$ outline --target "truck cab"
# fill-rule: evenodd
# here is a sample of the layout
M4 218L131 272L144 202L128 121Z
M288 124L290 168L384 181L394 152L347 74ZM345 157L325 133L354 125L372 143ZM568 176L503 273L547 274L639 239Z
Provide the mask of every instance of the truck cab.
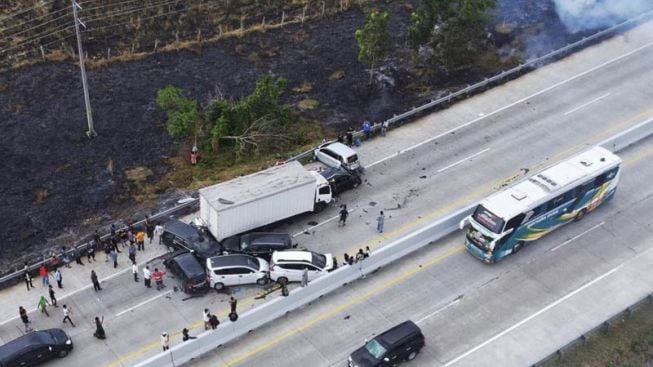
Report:
M318 212L325 208L333 199L333 195L331 186L325 177L316 171L310 171L315 178L316 182L316 186L315 203L314 211Z

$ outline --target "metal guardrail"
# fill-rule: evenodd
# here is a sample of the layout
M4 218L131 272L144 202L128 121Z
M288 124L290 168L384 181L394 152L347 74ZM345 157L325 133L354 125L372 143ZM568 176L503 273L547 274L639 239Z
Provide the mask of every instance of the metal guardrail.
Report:
M421 228L373 252L369 258L351 266L343 266L323 277L317 279L304 287L295 289L286 297L281 296L246 312L235 322L225 322L215 331L209 331L199 335L197 339L174 346L168 351L157 354L138 364L139 367L153 367L174 366L185 363L228 342L232 341L274 320L310 303L331 292L368 274L372 273L405 256L428 245L457 230L459 222L468 215L476 204L472 204ZM653 135L653 117L600 143L600 145L615 152L626 148Z
M392 129L394 125L400 123L416 115L425 111L451 102L457 98L483 89L499 81L511 78L518 75L523 71L547 63L553 59L596 40L613 33L623 28L635 25L643 21L653 17L653 11L649 11L638 16L606 29L589 36L539 57L531 59L511 69L503 71L480 82L468 86L455 92L451 92L447 95L405 112L394 116L386 120L382 123L375 123L372 127L373 132L381 129L382 124L386 124L387 129ZM287 159L286 161L300 160L312 156L314 150L312 149ZM354 138L362 137L364 134L362 130L354 131Z
M195 205L199 202L199 199L189 198L187 201L179 205L165 210L159 213L150 216L150 219L155 221L160 220L180 211L187 209ZM0 287L11 281L24 276L24 269L21 269L1 277L0 278ZM35 271L43 264L47 265L50 261L50 259L45 259L34 264L28 265L28 270L31 273ZM79 251L85 251L90 243L86 241L86 243L72 246ZM145 219L132 223L132 226L136 227L144 225ZM102 241L109 238L110 234L105 234L101 236ZM71 250L64 252L74 260L71 256L73 251ZM127 226L122 227L116 229L118 230L123 230L127 228Z

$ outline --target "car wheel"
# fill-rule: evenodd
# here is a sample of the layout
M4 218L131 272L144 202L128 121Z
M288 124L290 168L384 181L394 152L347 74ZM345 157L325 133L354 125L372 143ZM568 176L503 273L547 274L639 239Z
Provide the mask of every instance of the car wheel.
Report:
M416 350L412 351L411 352L407 357L407 360L410 361L411 361L416 358L416 357L418 353L418 351L414 351Z
M524 244L524 242L520 241L513 247L512 254L514 254L518 252L523 248Z
M268 280L266 277L264 277L259 279L255 282L259 285L261 285L261 286L266 284Z
M222 291L225 287L226 286L222 283L217 282L217 283L214 284L214 289L217 291Z
M577 213L574 219L574 221L578 221L582 220L585 216L587 212L587 210L585 209L583 209Z
M288 278L284 277L281 277L277 278L276 282L282 285L284 285L288 284Z
M57 355L59 358L63 358L67 356L68 352L68 350L60 350Z
M356 188L361 184L361 180L359 179L357 180L355 180L353 184L353 188L355 189Z

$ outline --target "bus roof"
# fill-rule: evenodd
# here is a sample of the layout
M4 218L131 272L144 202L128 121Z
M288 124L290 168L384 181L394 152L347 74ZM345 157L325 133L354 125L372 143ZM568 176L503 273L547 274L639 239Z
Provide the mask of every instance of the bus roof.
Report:
M597 145L591 149L570 158L546 169L502 191L495 193L481 202L484 207L496 215L507 220L538 205L546 198L551 198L585 177L592 176L621 163L621 159L613 153Z

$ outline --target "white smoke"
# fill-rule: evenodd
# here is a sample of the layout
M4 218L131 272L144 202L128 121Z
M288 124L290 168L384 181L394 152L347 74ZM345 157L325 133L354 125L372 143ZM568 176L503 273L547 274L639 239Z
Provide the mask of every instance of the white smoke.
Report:
M553 0L555 4L557 13L569 32L574 33L579 31L597 29L611 26L648 11L653 10L653 1L649 0Z

